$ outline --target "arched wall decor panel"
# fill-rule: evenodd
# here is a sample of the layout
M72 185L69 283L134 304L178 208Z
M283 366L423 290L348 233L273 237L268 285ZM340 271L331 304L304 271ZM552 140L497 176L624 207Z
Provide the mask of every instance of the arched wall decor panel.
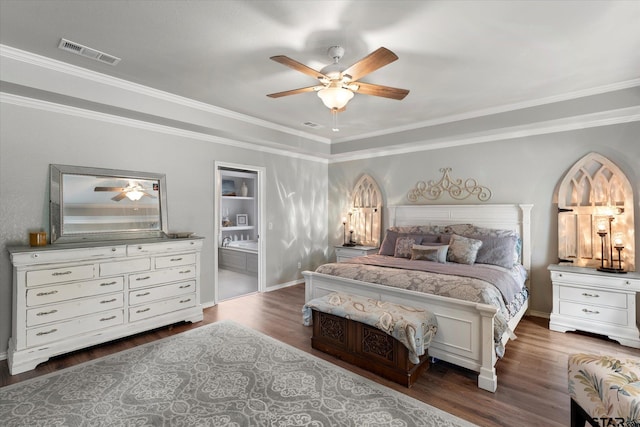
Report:
M603 267L618 268L628 271L635 271L634 203L632 186L623 172L612 161L593 151L581 159L567 172L559 187L558 194L558 254L561 262L570 262L572 265L599 268Z
M357 182L353 189L350 220L350 227L354 232L354 239L359 245L377 247L380 245L382 220L382 194L378 185L374 179L365 173Z

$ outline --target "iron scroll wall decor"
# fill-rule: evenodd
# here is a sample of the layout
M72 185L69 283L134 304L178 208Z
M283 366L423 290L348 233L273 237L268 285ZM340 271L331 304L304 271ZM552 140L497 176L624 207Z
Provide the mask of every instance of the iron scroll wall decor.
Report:
M470 178L464 180L460 178L456 179L452 179L449 175L451 168L440 168L440 170L443 174L442 178L438 181L430 180L427 182L419 181L414 188L410 190L407 196L409 201L414 203L418 202L422 199L431 200L436 200L440 198L443 193L448 193L452 199L463 200L475 195L481 201L487 201L491 198L492 194L491 190L487 187L479 185L476 179Z

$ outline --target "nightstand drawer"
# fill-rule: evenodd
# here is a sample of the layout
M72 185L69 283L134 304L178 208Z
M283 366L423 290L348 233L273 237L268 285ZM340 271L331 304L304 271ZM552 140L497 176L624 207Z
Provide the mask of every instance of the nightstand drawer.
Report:
M607 291L604 291L600 289L590 289L567 286L563 286L559 288L559 296L561 300L569 300L574 302L590 304L591 305L604 306L625 309L627 308L627 298L626 294Z
M570 316L590 321L612 324L623 326L628 326L628 312L625 310L596 306L561 300L559 303L559 309L560 315Z

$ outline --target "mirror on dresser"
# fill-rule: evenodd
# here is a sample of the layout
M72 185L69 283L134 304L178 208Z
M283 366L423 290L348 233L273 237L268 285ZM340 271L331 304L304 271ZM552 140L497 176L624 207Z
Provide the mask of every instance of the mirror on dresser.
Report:
M165 237L167 231L166 182L164 174L54 164L50 166L50 231L52 244L95 241Z

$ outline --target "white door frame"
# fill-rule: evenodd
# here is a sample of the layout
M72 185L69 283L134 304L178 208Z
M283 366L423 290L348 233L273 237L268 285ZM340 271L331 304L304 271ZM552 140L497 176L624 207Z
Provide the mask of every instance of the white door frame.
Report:
M214 198L214 301L215 306L218 302L218 248L221 232L221 214L220 210L221 202L221 190L222 182L220 172L220 168L228 168L245 170L257 173L258 233L258 292L264 292L266 288L266 267L265 258L266 254L265 201L265 187L264 180L266 169L262 167L219 161L215 161L214 178L215 197Z

